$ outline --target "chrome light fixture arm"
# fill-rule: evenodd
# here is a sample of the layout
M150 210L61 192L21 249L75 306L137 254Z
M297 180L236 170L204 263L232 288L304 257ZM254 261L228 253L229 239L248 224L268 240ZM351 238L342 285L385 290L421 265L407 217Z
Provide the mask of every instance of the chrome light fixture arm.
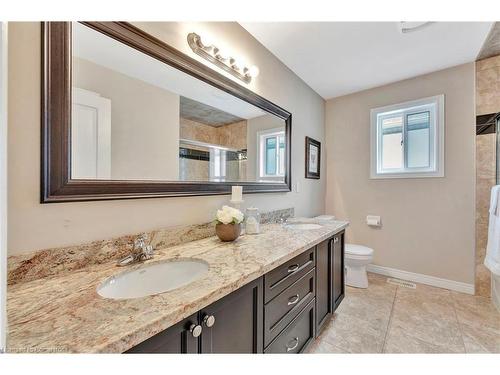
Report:
M224 56L216 46L203 44L200 36L195 33L188 33L187 40L189 45L193 52L233 75L246 83L250 83L252 79L258 75L259 71L256 66L247 67L245 66L240 66L240 63L235 58Z

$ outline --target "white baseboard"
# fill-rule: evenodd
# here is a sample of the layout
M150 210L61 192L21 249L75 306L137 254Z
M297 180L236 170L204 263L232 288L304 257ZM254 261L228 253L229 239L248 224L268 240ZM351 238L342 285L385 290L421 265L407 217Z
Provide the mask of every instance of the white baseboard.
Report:
M367 266L367 271L387 276L419 283L437 287L474 295L475 291L474 284L469 284L446 279L405 271L371 264Z

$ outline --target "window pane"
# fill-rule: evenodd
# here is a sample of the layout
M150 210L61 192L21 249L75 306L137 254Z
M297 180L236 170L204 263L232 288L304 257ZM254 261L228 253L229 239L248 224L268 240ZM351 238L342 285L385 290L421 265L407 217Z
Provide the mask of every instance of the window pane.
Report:
M430 113L429 111L407 115L407 158L408 168L425 168L430 167L430 156L429 152L430 146Z
M381 142L382 158L381 165L382 169L401 169L404 167L402 142L403 138L403 119L401 115L382 119L381 124L382 139Z
M276 173L276 155L277 157L276 150L276 139L277 138L273 137L271 138L267 138L266 141L266 175L275 175Z

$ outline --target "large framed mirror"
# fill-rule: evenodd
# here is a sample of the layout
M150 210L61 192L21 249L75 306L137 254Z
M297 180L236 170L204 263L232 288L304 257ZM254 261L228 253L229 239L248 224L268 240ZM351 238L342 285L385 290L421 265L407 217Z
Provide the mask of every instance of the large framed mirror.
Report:
M42 22L42 162L41 203L91 200L229 194L232 185L242 185L244 193L291 191L291 114L239 84L128 23L122 22Z

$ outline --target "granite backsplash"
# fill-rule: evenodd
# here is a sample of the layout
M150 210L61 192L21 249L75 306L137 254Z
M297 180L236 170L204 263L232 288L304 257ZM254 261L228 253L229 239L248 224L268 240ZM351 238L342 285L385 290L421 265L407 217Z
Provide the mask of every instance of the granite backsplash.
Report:
M132 251L134 239L141 233L136 233L111 239L94 241L89 243L65 247L46 249L8 257L8 284L11 285L66 273L74 271L90 265L100 264L111 261L117 260L128 255ZM145 232L154 248L164 248L206 238L215 235L215 229L214 222L208 223L165 228ZM262 224L271 223L278 223L282 219L286 219L294 216L294 208L289 208L261 213L261 220Z

